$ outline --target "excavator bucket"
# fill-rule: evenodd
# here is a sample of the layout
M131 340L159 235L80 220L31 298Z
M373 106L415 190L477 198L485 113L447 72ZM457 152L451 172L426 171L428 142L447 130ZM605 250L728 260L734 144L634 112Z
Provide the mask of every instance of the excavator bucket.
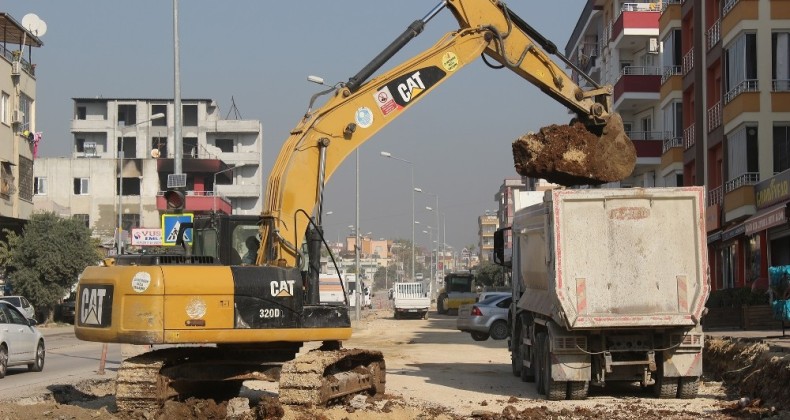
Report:
M579 121L568 125L553 125L541 128L538 133L529 133L516 140L512 145L515 168L518 173L524 176L545 179L550 182L565 186L580 185L598 185L622 180L631 174L636 162L636 153L634 145L625 133L621 116L614 112L605 125L588 127Z

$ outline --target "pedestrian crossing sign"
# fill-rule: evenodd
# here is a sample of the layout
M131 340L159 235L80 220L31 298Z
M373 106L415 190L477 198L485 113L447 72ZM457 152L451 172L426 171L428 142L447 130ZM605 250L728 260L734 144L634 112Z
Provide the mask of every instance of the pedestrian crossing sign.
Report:
M193 214L189 213L183 213L179 214L162 214L162 240L164 246L171 246L176 245L177 236L182 223L189 223L193 222ZM187 229L184 234L184 242L192 245L192 229Z

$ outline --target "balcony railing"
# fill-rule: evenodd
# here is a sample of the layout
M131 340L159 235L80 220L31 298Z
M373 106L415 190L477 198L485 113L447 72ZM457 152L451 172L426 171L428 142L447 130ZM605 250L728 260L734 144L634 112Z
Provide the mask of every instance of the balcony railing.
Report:
M722 123L722 109L721 100L713 106L708 109L707 111L708 133L719 127Z
M786 79L774 79L772 82L772 92L786 92L790 91L790 80Z
M687 150L695 145L695 124L691 124L690 126L685 129L683 133L684 149Z
M759 173L752 172L748 172L730 180L724 185L726 194L740 187L748 185L753 185L759 182Z
M671 77L677 75L681 75L681 70L682 72L681 66L664 66L661 80L661 84L663 84Z
M652 1L646 0L642 1L624 3L619 13L621 14L624 12L660 12L662 9L661 1Z
M725 16L732 10L739 1L740 0L725 0L723 8L722 15Z
M666 132L663 142L662 150L662 154L667 153L670 149L675 148L679 148L683 146L683 137L671 137L672 133L670 132Z
M723 200L723 185L715 188L708 191L708 195L707 199L709 207L714 205L721 204Z
M661 75L663 70L659 67L637 66L626 66L621 69L620 75Z
M685 77L694 67L694 48L688 51L685 55L682 60L682 73Z
M629 131L626 133L631 140L656 140L663 139L664 133L660 131Z
M707 48L708 52L710 50L720 41L721 35L720 30L721 32L720 18L708 29L706 34Z
M674 4L681 4L681 0L663 0L661 3L661 11L662 13L666 10L669 5Z
M611 37L613 27L613 23L611 21L604 26L602 35L599 40L598 47L599 52L603 52L606 47L607 47Z
M736 97L742 93L747 92L757 92L759 89L759 85L758 80L754 79L750 79L743 81L737 85L732 89L725 94L724 99L724 104L726 105Z

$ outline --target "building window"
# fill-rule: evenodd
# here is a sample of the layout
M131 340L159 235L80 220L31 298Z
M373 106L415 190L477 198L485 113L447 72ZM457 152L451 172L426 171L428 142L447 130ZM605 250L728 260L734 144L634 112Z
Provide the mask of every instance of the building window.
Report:
M20 119L22 130L26 129L30 129L30 120L33 101L31 98L24 94L20 93L19 96L19 110L21 114Z
M159 127L167 126L167 104L156 104L151 106L151 115L162 113L165 117L152 120L151 123L152 126L161 126Z
M19 178L18 184L19 190L19 198L28 201L32 201L33 197L33 160L19 155L19 164L18 168Z
M122 178L123 186L123 196L139 196L141 193L141 179L142 178L138 177L128 178Z
M0 165L0 195L7 197L16 192L15 182L15 178L13 174L13 170L11 162L3 161Z
M676 29L669 32L666 38L662 41L663 45L662 52L663 50L662 61L664 67L681 66L683 54L682 55L681 31L680 29Z
M778 173L790 168L790 123L785 123L781 125L775 125L773 128L773 158L774 172Z
M231 153L233 152L234 142L232 139L216 139L215 142L215 146L219 148L223 153Z
M664 127L667 137L672 138L682 138L683 134L683 127L682 118L683 112L682 101L675 101L663 108L664 123Z
M154 149L158 150L158 156L164 158L168 157L167 141L167 137L152 137L152 144L151 148L153 152Z
M748 173L759 173L758 156L758 141L757 137L758 129L756 125L749 125L747 124L736 130L727 136L728 170L728 179L732 180Z
M140 214L128 213L130 214L122 214L122 230L129 232L133 228L140 228Z
M34 180L34 195L46 195L47 193L47 178L45 177L35 177Z
M725 57L725 90L727 93L725 96L725 104L739 94L743 92L758 90L757 77L757 57L756 34L752 33L744 33L734 40L724 51Z
M118 126L128 126L136 124L136 105L120 105L120 103L117 107L118 121Z
M75 144L76 152L79 153L84 153L85 149L84 150L85 143L85 139L83 138L78 138L75 140Z
M123 158L128 159L132 159L136 158L136 137L118 137L117 143L118 145L118 149L120 152L122 147L123 151L123 156L119 155Z
M790 91L790 33L786 32L772 33L772 67L773 91Z
M79 106L77 107L76 118L78 120L86 120L87 118L87 108L84 106Z
M0 96L0 121L5 124L8 124L9 101L10 97L8 93L2 92L2 96Z
M198 139L195 137L183 137L183 157L199 158L198 143Z
M86 228L90 228L90 218L89 214L74 214L73 216L72 214L72 219L82 222L85 226Z
M89 194L89 178L74 178L74 195L85 195Z
M182 105L182 109L183 113L182 116L183 126L196 127L198 124L198 118L197 105Z

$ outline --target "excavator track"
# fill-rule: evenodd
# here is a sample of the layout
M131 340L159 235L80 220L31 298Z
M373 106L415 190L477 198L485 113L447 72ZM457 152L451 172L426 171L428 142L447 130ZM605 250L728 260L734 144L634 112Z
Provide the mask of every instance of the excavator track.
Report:
M283 365L280 378L279 399L281 404L322 406L336 399L355 393L384 394L386 372L385 363L382 352L357 349L341 349L330 351L314 350Z
M170 388L168 379L159 374L166 360L155 353L146 353L123 361L117 373L116 386L116 404L119 411L150 411L154 412L160 408L161 404L175 392Z

